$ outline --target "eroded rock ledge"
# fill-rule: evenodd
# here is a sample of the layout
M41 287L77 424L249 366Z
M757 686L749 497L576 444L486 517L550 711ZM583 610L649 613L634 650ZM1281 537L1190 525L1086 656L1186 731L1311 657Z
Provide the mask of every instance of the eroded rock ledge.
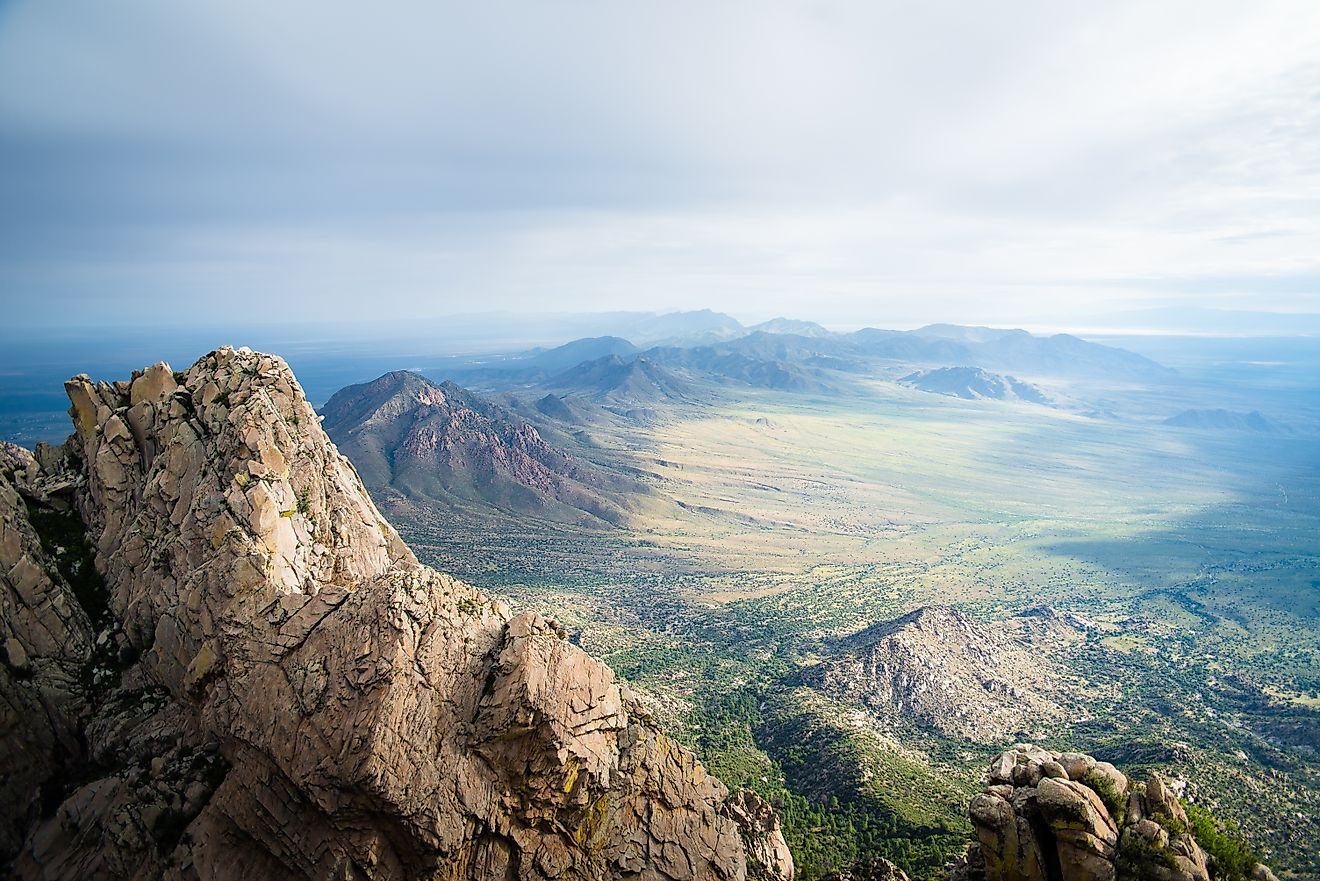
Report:
M791 877L791 861L777 825L756 803L735 799L689 753L659 731L607 667L566 642L557 626L533 614L514 614L469 586L421 565L373 506L352 466L331 445L287 365L275 357L225 347L178 374L161 363L114 385L78 377L66 384L76 431L64 454L0 471L8 655L3 686L10 717L32 716L23 745L0 756L7 785L27 792L48 782L56 760L79 770L51 808L17 798L3 807L11 840L0 839L19 878L320 879L744 879L750 854L776 877ZM67 585L50 576L17 496L55 485L85 523L113 620L96 634ZM94 670L87 686L76 686L72 667L96 665L92 642L111 647L121 666ZM10 776L28 761L27 778Z

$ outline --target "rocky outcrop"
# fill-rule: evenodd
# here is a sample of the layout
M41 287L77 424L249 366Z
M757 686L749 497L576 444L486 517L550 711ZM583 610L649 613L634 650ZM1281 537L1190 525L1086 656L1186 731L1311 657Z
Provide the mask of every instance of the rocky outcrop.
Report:
M974 367L961 366L940 368L918 371L902 377L898 383L923 391L971 400L987 400L1018 401L1051 406L1051 401L1039 387L1011 376L993 373Z
M751 790L744 790L727 800L724 807L725 814L734 820L743 834L746 847L748 879L762 879L791 878L794 872L793 858L784 838L779 818L772 805Z
M558 626L534 614L515 614L467 585L420 565L370 501L354 469L331 445L287 366L278 358L226 347L177 374L161 363L114 385L77 377L66 385L76 428L63 473L40 479L67 482L95 556L109 618L94 641L121 648L99 694L84 697L79 763L38 820L30 809L13 819L27 833L13 869L19 878L320 879L743 879L749 853L781 855L773 830L657 728L609 669L567 642ZM49 571L12 500L6 501L4 553L10 569ZM5 602L29 595L46 623L63 586L48 576L25 576L21 586L7 577ZM82 661L92 630L74 610L69 615L73 664ZM44 657L40 644L23 644L30 668ZM788 878L792 865L781 860L771 871ZM6 701L20 694L9 677L4 683Z
M946 736L988 743L1036 730L1065 715L1056 697L1067 677L1015 641L1003 628L991 628L947 607L928 607L874 626L846 640L835 657L807 671L804 678L811 685L836 698L863 706L881 718L901 723L910 721Z
M1143 786L1135 786L1114 766L1083 754L1052 752L1030 745L1019 745L995 758L988 771L986 788L970 802L969 814L978 839L954 875L962 879L985 878L989 881L1209 881L1213 878L1208 858L1191 833L1187 813L1171 787L1159 775L1152 775ZM1257 865L1257 874L1264 877L1270 870Z
M825 881L909 881L907 874L900 868L890 861L882 857L874 857L856 864L849 868L826 876Z
M1095 624L1082 616L1070 611L1058 609L1048 605L1040 604L1016 612L1005 622L1008 629L1025 644L1046 647L1073 644L1084 641L1089 633L1095 630Z

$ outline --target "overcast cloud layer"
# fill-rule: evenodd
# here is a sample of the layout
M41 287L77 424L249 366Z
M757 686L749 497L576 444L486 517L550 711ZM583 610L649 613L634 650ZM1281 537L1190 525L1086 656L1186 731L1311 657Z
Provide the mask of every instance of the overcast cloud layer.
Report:
M944 320L1023 324L1080 321L1109 310L1185 304L1264 310L1320 311L1320 2L910 3L566 2L399 3L34 0L0 4L0 292L9 322L243 319L433 315L501 309L565 310L718 308L749 319L784 314L849 325Z

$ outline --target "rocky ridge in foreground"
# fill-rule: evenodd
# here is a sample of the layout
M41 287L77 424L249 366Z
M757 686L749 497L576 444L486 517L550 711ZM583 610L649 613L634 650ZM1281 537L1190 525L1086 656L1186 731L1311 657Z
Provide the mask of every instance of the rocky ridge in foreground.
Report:
M608 668L567 642L559 626L534 614L522 614L420 564L372 504L355 470L331 445L286 364L276 357L224 348L177 374L161 363L114 385L78 377L66 384L77 433L63 449L42 448L34 458L8 451L0 476L0 574L4 575L3 762L0 848L19 879L238 879L737 879L791 877L792 867L775 817L754 801L735 799L684 749L662 734ZM76 528L56 541L33 527L49 517ZM76 551L85 528L85 566ZM87 608L94 595L108 608Z

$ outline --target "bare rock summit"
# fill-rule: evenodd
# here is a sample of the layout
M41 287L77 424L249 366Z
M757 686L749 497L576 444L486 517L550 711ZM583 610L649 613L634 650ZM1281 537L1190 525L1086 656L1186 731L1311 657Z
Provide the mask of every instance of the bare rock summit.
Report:
M276 357L224 347L177 374L161 363L113 385L80 376L66 383L76 432L64 448L32 457L6 450L0 470L0 567L4 640L0 844L13 876L24 879L581 879L745 879L751 857L774 879L793 872L776 820L753 802L736 797L654 724L608 668L566 641L559 626L534 614L518 614L459 581L421 565L373 505L352 465L331 445L286 363ZM51 539L49 520L77 527L75 539ZM87 565L55 559L82 541Z

